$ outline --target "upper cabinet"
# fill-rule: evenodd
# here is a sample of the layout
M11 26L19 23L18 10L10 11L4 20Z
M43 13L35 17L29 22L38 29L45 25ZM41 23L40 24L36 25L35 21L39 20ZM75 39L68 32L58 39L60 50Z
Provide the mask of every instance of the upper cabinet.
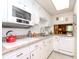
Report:
M8 0L4 1L2 3L3 8L1 9L3 10L2 13L3 11L2 18L3 26L11 26L12 27L16 25L17 28L17 26L21 25L23 25L19 27L22 27L33 26L32 21L33 20L32 17L32 10L31 6L32 8L31 0L30 1L29 3L27 2L25 0ZM5 5L3 5L4 3L5 2ZM28 3L28 7L27 4L27 3ZM27 1L28 1L29 0L27 0ZM25 3L26 3L26 4L25 5ZM18 25L18 24L19 24L20 25Z
M31 14L31 9L30 9L24 4L24 0L16 0L18 1L14 0L15 1L8 0L8 22L10 22L14 23L12 22L16 23L16 18L18 17L13 17L14 12L16 14L14 15L21 17L22 18L25 16L27 16L27 18L29 17L28 13L27 15L23 15L25 14L23 13L27 14L25 13L27 12ZM13 10L13 6L17 7L15 8L17 9L14 8ZM27 19L24 18L26 21Z
M2 14L1 12L2 18L2 22L7 22L7 15L8 17L7 12L7 1L9 0L2 0L1 4L2 2Z
M8 23L17 23L18 24L16 19L17 17L13 17L13 12L15 14L16 13L17 16L19 16L19 17L24 17L26 15L27 16L27 19L30 16L31 17L31 21L29 21L31 25L38 24L39 23L39 13L38 13L39 11L38 11L38 4L34 0L6 0L6 1L4 1L2 3L3 4L2 6L4 7L2 9L3 10L2 12L4 13L2 14L2 20L3 22L8 22ZM18 8L16 8L16 11L13 10L13 6ZM26 21L21 21L25 23L28 23L28 19ZM29 15L26 15L26 14L24 15L24 13L23 12L25 11L26 13L28 13ZM5 5L4 4L5 3ZM23 11L21 12L21 11ZM31 13L29 14L29 13ZM32 14L30 15L30 14ZM15 8L14 9L15 9ZM20 18L19 18L20 19ZM26 22L27 21L27 22ZM22 23L21 24L22 24Z
M39 6L34 0L32 3L32 12L33 10L32 15L32 20L33 18L32 23L37 24L39 24L39 16L40 18L39 13L39 8L38 10Z
M4 13L2 14L2 21L3 23L6 22L6 23L15 23L15 24L27 25L27 24L34 25L34 24L39 24L40 21L40 17L42 17L45 18L46 20L49 20L49 14L38 4L38 2L35 1L35 0L7 0L2 2L3 5L2 6L3 8L2 9L3 10L2 12ZM23 17L27 16L27 18L29 17L31 17L31 20L29 21L29 19L25 19L25 18L23 19ZM19 16L19 17L15 17L13 16L14 14L16 15ZM14 10L13 10L13 6L17 8L14 8ZM47 25L48 23L44 24ZM14 11L16 9L16 11ZM17 21L19 21L18 23ZM4 5L5 2L5 5ZM29 13L31 13L29 14ZM30 15L30 14L32 14ZM20 18L20 17L22 17ZM17 20L17 19L19 19ZM11 24L10 24L11 25Z

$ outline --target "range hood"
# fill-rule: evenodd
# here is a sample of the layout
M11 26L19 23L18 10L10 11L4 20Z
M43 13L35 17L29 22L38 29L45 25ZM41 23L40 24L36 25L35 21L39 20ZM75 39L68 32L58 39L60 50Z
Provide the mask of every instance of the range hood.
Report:
M33 26L33 25L28 24L24 24L14 23L2 22L2 27L6 27L15 28L29 28Z

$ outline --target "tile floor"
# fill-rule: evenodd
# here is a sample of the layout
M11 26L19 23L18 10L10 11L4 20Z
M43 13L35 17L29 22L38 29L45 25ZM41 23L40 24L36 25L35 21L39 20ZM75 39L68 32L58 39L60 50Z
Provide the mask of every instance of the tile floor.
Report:
M74 59L74 57L69 56L65 55L55 52L53 52L49 57L48 59Z

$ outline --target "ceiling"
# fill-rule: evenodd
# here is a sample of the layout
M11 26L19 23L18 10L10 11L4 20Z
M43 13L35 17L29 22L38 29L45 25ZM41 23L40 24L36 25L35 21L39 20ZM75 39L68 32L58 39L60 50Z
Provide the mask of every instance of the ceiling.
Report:
M57 11L54 5L51 0L36 0L36 2L40 4L46 11L47 12L52 16L52 15L56 15L57 14L69 12L69 11L73 11L74 5L76 0L69 0L69 8L64 9L59 11Z

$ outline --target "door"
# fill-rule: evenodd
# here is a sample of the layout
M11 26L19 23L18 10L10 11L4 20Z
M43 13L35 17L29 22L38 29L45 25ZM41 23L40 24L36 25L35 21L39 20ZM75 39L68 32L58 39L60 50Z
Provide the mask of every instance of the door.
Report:
M48 45L48 53L50 54L53 50L53 39L51 38L49 38L47 43Z
M43 42L41 49L41 53L42 57L41 55L42 59L47 59L47 58L49 54L48 48L49 49L47 41L49 40L46 40L48 39L42 41L42 44Z
M2 22L7 22L7 15L8 17L7 10L7 1L9 0L2 0L1 3L2 3L1 8L1 14Z
M53 37L53 49L57 51L58 51L60 45L59 42L59 38L57 37Z
M25 55L21 58L26 59L32 59L30 57L30 53Z
M3 59L23 59L30 58L30 57L29 53L30 55L29 47L25 47L18 49L8 53L4 55L3 54Z
M61 38L60 39L59 44L60 42L60 46L59 50L70 53L72 53L70 54L74 53L74 45L75 47L74 43L74 39L73 38L63 37Z
M24 5L18 2L19 1L12 0L8 0L8 7L7 5L8 11L7 9L8 15L8 22L13 23L18 23L16 21L16 17L15 17L12 15L13 13L13 9L12 11L13 7L14 6L23 10L25 10Z
M38 48L32 52L31 53L31 59L42 59L41 56L40 52L40 48Z
M24 55L24 53L20 52L16 54L16 52L13 52L3 55L3 59L23 59Z

